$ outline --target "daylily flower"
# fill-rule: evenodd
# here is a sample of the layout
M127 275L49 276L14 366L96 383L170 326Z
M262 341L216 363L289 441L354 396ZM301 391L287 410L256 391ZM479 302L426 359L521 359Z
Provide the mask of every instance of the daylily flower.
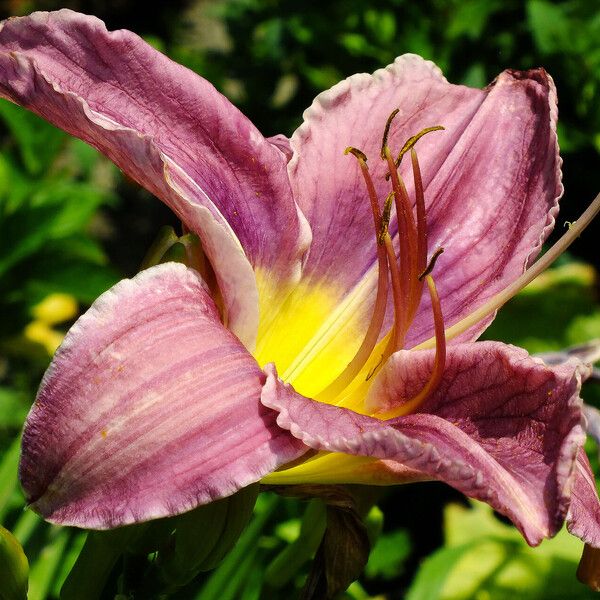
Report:
M543 69L504 72L484 91L449 84L433 64L410 54L372 75L356 74L317 97L293 137L266 138L204 79L176 64L127 31L108 32L101 21L65 10L6 21L0 32L0 94L90 143L173 209L189 231L198 235L210 269L169 263L152 267L106 291L71 329L46 374L24 430L20 477L29 503L49 521L91 528L105 528L177 514L230 494L255 481L283 484L346 482L388 484L437 479L487 503L510 518L532 545L557 532L568 514L573 532L594 546L600 546L599 505L585 454L580 384L590 369L575 359L552 367L514 347L494 342L474 342L502 305L582 231L599 202L566 234L566 240L527 271L552 228L562 190L556 132L556 96L553 82Z

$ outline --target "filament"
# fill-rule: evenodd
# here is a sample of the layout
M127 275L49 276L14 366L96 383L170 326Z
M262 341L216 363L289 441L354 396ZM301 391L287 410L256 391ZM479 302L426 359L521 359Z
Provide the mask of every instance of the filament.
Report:
M390 235L387 233L384 238L384 245L387 253L388 263L392 284L394 307L394 333L392 337L393 341L393 348L396 349L402 348L404 341L404 335L406 330L405 313L401 300L402 296L402 288L401 275L398 266Z
M414 412L431 394L435 392L442 380L446 361L446 339L443 315L439 298L433 277L430 274L425 277L431 299L434 324L436 348L433 368L428 380L418 394L400 406L384 413L376 413L377 418L387 419L405 415Z
M417 232L412 212L412 207L405 187L395 168L389 147L385 147L385 156L392 174L392 182L398 222L398 233L400 245L400 271L402 279L402 296L407 314L409 314L414 301L415 291L415 283L417 275ZM406 320L399 337L403 338L410 323Z
M386 200L383 217L380 214L378 198L366 162L367 156L356 148L348 147L345 152L353 154L357 158L367 188L371 206L377 238L378 278L376 298L370 323L362 342L354 357L342 372L325 388L314 398L321 400L335 396L345 389L358 374L370 356L378 340L385 316L388 292L388 260L386 244L381 239L390 237L387 231L390 217L391 199L390 195Z
M418 256L417 260L418 264L418 270L422 272L426 268L427 262L427 228L425 204L421 173L416 151L411 147L411 156L415 191L417 222L417 226Z

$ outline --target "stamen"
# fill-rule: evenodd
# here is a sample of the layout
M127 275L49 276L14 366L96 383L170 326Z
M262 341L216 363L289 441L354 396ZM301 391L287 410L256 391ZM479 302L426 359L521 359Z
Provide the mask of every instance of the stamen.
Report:
M576 240L600 211L600 195L599 193L581 216L553 246L516 280L462 320L446 330L446 339L451 340L478 323L487 316L497 310L512 298L546 269ZM432 347L432 338L418 345L414 349L422 349Z
M418 242L417 237L417 231L413 216L412 207L405 187L395 167L389 147L385 146L384 152L392 177L392 184L396 206L400 247L400 271L402 279L401 288L403 292L402 296L406 310L410 313L416 294L415 284L418 284L417 276L418 272L417 257ZM403 338L409 323L405 319L404 330L400 332L398 339Z
M319 393L314 398L322 401L336 396L348 386L364 366L376 345L384 321L388 292L388 259L384 239L389 237L387 230L390 218L392 201L391 194L386 200L382 217L380 216L378 198L366 163L367 159L366 155L356 148L350 147L346 149L345 154L351 153L357 158L366 184L371 205L377 237L378 281L376 297L370 324L362 342L354 357L338 377Z
M382 155L387 162L392 182L398 218L398 229L400 248L400 265L402 298L404 303L403 320L395 323L395 329L384 352L384 359L403 346L405 336L413 320L421 301L423 285L422 281L431 271L441 251L435 252L429 271L427 264L427 231L426 212L422 179L420 168L414 145L427 133L445 129L441 126L437 126L426 128L410 138L404 145L395 164L392 160L390 148L387 144L391 122L398 112L396 109L389 117L385 128L382 146ZM416 225L414 220L412 204L397 168L403 155L410 150L411 156L415 191Z
M344 152L345 155L352 154L358 161L367 189L374 220L375 230L379 232L381 218L377 194L367 165L367 156L360 150L354 147L347 147Z
M427 274L425 279L428 286L432 307L434 322L436 349L434 363L429 379L418 394L403 404L399 407L384 413L376 413L376 417L386 419L405 415L414 412L431 394L435 392L442 380L446 359L446 338L444 328L444 323L439 296L432 276Z
M426 134L435 131L444 130L446 129L442 126L438 126L440 125L426 128L420 131L420 132L408 139L400 151L398 156L395 162L397 169L401 163L403 157L408 151L412 149L419 140Z
M381 159L385 160L386 156L385 155L385 151L388 146L388 141L389 133L391 126L392 122L395 117L399 112L399 110L397 107L390 115L387 120L386 123L383 136L380 157L381 155Z
M322 401L336 396L346 388L359 373L369 358L376 345L384 321L388 290L387 263L386 253L382 246L378 245L378 267L379 273L376 297L370 324L361 344L354 357L338 377L314 397L317 400Z
M423 185L420 168L415 150L411 147L411 153L413 176L415 192L415 199L417 222L417 272L422 272L426 269L427 263L427 229L426 214ZM412 323L421 301L423 286L423 277L418 276L418 281L415 286L411 304L408 308L408 324ZM417 136L412 136L416 144Z
M434 268L438 258L444 251L444 247L439 247L434 253L431 258L429 262L424 270L418 277L419 281L421 281L432 272Z
M415 193L417 221L418 255L418 267L419 271L423 271L426 267L427 261L427 230L426 213L422 180L420 168L415 148L411 148L411 155ZM424 278L419 277L420 281Z
M365 162L366 164L367 160L367 156L360 150L354 147L349 146L345 149L344 154L346 155L350 153L351 154L355 156L359 161L361 160Z
M384 240L385 249L387 253L388 263L392 284L394 307L394 321L393 348L392 352L403 347L405 333L407 328L405 308L406 304L403 304L402 300L404 292L401 276L396 259L395 253L390 235L386 233Z
M389 229L389 224L391 217L391 212L394 195L393 190L387 197L384 203L384 208L383 213L381 218L381 222L378 235L378 244L380 245L384 244L386 235L388 235Z

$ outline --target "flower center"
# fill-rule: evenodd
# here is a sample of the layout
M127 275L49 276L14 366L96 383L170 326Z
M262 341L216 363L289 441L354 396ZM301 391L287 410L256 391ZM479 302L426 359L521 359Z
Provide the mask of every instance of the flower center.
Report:
M386 180L390 181L391 189L382 207L367 164L367 156L358 148L348 147L345 152L355 157L362 172L371 206L377 243L378 273L377 294L370 323L362 343L353 359L336 379L315 397L319 400L327 400L336 397L358 376L372 356L378 341L385 318L390 281L393 306L393 324L380 360L366 376L367 381L390 355L404 347L405 338L419 308L425 282L430 296L433 314L436 345L436 355L433 369L429 379L420 392L414 398L408 399L402 407L402 414L413 411L439 386L445 365L446 347L443 316L432 272L436 261L444 248L438 248L428 261L427 234L427 221L422 180L415 145L424 134L444 128L439 126L426 128L406 141L395 160L388 144L389 132L394 118L399 112L397 108L387 120L382 140L381 159L387 164L388 172ZM409 151L411 156L415 195L415 210L398 169L404 156ZM388 230L394 206L398 224L398 253Z

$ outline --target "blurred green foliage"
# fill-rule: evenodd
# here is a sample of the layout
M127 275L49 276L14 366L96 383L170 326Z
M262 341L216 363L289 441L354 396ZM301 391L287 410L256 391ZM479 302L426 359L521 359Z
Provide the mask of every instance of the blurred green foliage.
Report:
M542 65L556 78L561 98L568 99L561 108L563 143L567 151L598 144L589 131L600 132L600 49L596 42L600 33L600 7L598 2L586 0L551 2L547 0L425 0L418 2L403 0L343 0L298 3L291 0L230 0L225 2L204 3L204 15L224 24L223 33L200 56L196 49L176 44L167 47L171 54L203 73L225 91L233 90L237 104L269 134L280 132L289 134L300 123L302 111L317 93L355 72L370 72L387 64L403 52L414 52L437 63L450 81L483 87L506 67L525 69ZM193 33L202 35L203 21ZM231 79L240 85L231 86Z
M396 56L408 52L419 54L439 65L450 82L484 87L506 68L525 69L542 66L552 75L558 89L560 110L559 141L564 161L563 170L566 190L561 221L576 219L598 191L590 174L596 172L600 153L600 48L597 42L600 32L600 0L369 0L344 0L296 2L292 0L220 0L194 3L197 8L188 12L172 39L163 46L171 56L207 77L252 119L266 135L291 134L302 121L302 114L317 94L355 72L371 72L392 62ZM595 241L587 235L576 251L596 260Z
M65 581L64 599L82 593L76 577L83 577L99 598L125 598L142 575L155 578L154 598L160 588L184 586L171 597L182 600L288 598L298 596L325 529L325 510L319 500L306 503L263 494L258 498L253 519L229 553L213 572L203 572L203 555L188 572L185 559L193 550L193 540L182 535L204 530L205 519L218 526L217 514L203 512L143 528L104 535L51 526L24 508L17 481L18 433L52 349L78 313L122 276L106 257L123 253L122 237L130 236L148 212L112 166L81 142L70 138L28 113L2 101L0 111L0 343L0 520L14 535L7 546L22 575L21 546L29 560L29 600L57 599ZM564 160L567 218L572 219L597 190L596 174L600 147L600 12L599 0L343 0L295 2L288 0L210 0L170 3L157 12L138 10L132 0L113 3L47 0L13 2L14 13L68 6L102 14L111 28L124 27L143 33L152 44L203 75L230 97L267 135L282 132L290 136L315 95L352 73L376 70L404 52L415 52L438 63L450 81L483 87L506 67L525 69L542 64L553 76L559 91L561 116L559 135ZM390 598L444 598L587 598L590 594L573 579L581 543L564 534L531 550L513 528L498 521L486 506L446 508L443 544L421 564L442 533L417 510L420 506L405 506L400 492L387 491L384 513L374 508L365 519L373 547L364 574L343 596L360 600L384 593ZM592 265L567 258L504 308L485 336L521 345L534 352L559 349L600 335L597 270L597 237L590 232L575 247ZM583 397L600 406L600 386L587 385ZM151 227L160 228L162 215L153 212ZM438 514L447 498L441 494L434 501ZM224 519L226 503L210 508ZM253 499L239 515L248 517ZM398 518L407 511L415 517L403 521ZM423 485L423 498L431 491Z
M26 338L24 332L27 324L35 321L35 307L51 294L62 293L85 305L120 278L108 264L105 253L89 231L100 207L116 201L110 187L114 170L88 146L65 135L35 116L2 100L0 104L0 121L13 136L5 138L0 150L0 310L3 316L0 325L0 414L22 414L22 409L31 403L31 394L49 357L43 342ZM22 423L2 421L0 425L18 429ZM46 314L44 324L54 325L52 317ZM47 326L48 336L53 331Z
M487 505L471 500L471 508L450 504L445 509L445 545L426 559L407 595L407 600L468 600L472 599L505 600L512 598L526 598L530 600L560 600L567 598L580 600L597 597L595 593L573 579L572 575L576 568L581 554L581 544L563 529L554 539L543 541L539 548L530 548L515 529L499 521Z
M89 305L96 297L121 278L109 264L105 253L92 231L101 218L100 209L116 202L113 187L115 169L86 145L67 136L33 115L2 100L0 107L0 240L0 423L0 521L10 527L14 536L11 548L24 548L31 566L29 573L29 600L41 600L58 597L60 586L78 556L85 534L51 526L29 511L23 512L24 500L17 483L17 468L20 442L19 433L40 379L53 351L78 312L77 305ZM18 598L18 591L9 592L7 575L0 575L0 598ZM14 561L23 561L14 549ZM7 568L11 565L0 559Z

